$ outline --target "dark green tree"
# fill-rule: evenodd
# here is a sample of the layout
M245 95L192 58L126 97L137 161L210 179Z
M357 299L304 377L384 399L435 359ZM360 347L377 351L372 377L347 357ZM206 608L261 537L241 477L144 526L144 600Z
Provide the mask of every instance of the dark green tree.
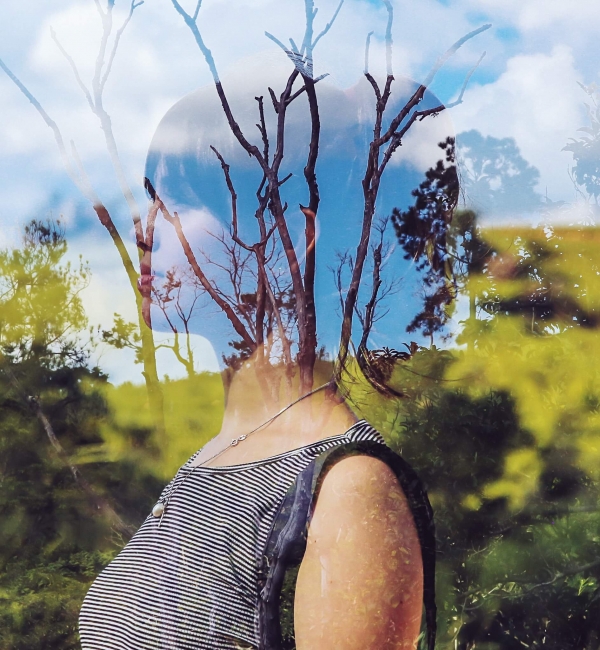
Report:
M442 330L450 315L450 307L456 294L456 289L453 276L453 259L448 247L448 231L459 196L459 187L455 159L455 140L450 137L438 144L445 157L425 173L425 179L412 193L416 202L405 211L394 209L392 213L392 222L399 242L404 252L405 259L415 261L417 271L422 272L422 278L424 294L422 311L415 316L407 328L408 332L421 331L424 336L433 338L434 334Z
M135 481L136 473L125 462L85 466L85 473L72 462L78 451L102 443L99 427L110 415L101 391L107 380L97 368L89 368L90 332L79 294L89 281L89 271L83 262L75 266L66 262L67 244L61 223L50 221L34 221L26 226L22 247L0 250L0 485L0 650L74 649L79 647L76 624L81 601L90 582L124 542L130 529L123 520L138 521L147 506L147 492L156 493L158 486L150 479Z

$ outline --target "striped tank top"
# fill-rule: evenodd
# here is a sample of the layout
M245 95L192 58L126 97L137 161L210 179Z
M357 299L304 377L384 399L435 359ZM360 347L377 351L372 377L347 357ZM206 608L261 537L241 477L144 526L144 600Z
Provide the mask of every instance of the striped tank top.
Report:
M347 432L268 458L244 464L219 467L191 466L199 451L183 465L161 494L158 502L167 505L162 518L150 514L130 541L93 583L83 602L79 622L82 650L235 650L258 647L259 561L281 502L298 475L320 454L338 445L364 441L386 444L380 434L363 420L352 426Z

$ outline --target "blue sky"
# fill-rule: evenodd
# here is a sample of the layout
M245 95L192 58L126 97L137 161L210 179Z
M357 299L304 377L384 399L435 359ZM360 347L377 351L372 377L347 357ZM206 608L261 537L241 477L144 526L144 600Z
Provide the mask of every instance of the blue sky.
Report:
M553 200L575 201L567 171L571 157L560 149L584 122L583 94L576 83L598 81L595 51L600 15L594 2L582 0L576 6L556 0L541 3L536 0L425 0L418 2L394 2L394 73L421 80L439 54L456 39L487 21L494 27L466 45L440 72L431 89L445 102L454 97L466 72L486 49L487 55L473 77L463 104L452 110L450 128L456 132L475 129L486 135L515 138L523 156L540 171L539 192L547 190ZM28 102L5 76L0 74L0 192L2 196L0 246L17 242L22 224L34 217L64 215L73 254L90 259L93 281L84 298L91 322L107 326L115 311L133 318L131 293L111 243L90 208L65 174L51 133ZM92 0L29 0L27 13L18 0L4 0L0 9L0 57L23 79L63 130L67 142L73 139L91 180L108 206L133 253L130 218L106 154L101 132L73 78L70 69L48 34L51 25L80 67L82 78L90 79L99 37L98 18ZM106 92L106 106L111 115L126 174L144 211L147 202L141 184L150 143L162 118L179 99L210 82L210 75L190 35L168 0L149 0L136 11L123 39ZM304 4L299 0L206 0L200 15L201 27L224 78L234 76L243 95L245 76L257 81L281 64L282 53L264 37L265 28L285 41L289 35L301 41ZM370 61L373 73L383 73L386 12L379 0L346 0L338 20L315 52L316 72L330 72L329 84L347 90L361 78L366 32L374 30ZM408 192L431 157L427 146L437 135L422 133L407 150L397 193L388 192L390 205ZM116 380L139 379L139 370L128 357L104 349L101 361ZM214 368L215 359L198 336L200 364ZM328 19L338 2L319 2L321 26ZM343 161L329 162L334 177L348 173ZM408 281L398 301L413 301L414 286ZM166 356L160 367L173 376L180 372ZM324 222L321 239L331 241L334 234ZM129 4L117 0L117 12L123 17ZM382 334L382 341L392 336L392 328ZM338 243L346 247L343 235Z

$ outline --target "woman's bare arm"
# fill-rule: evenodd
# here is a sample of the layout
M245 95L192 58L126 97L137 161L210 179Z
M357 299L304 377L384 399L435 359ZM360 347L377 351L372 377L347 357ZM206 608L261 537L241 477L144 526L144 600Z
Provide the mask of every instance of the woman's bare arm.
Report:
M423 574L421 555L417 533L407 500L392 470L380 460L366 456L353 456L337 463L328 473L323 482L309 531L307 548L298 576L294 609L296 645L298 650L412 650L419 634L422 610Z

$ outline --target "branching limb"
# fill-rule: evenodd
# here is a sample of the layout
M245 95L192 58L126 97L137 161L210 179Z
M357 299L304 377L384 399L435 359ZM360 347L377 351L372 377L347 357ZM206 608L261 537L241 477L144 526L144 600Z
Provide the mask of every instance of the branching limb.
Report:
M299 96L306 91L306 84L298 90L292 94L286 102L286 106L290 104ZM318 77L313 80L314 84L329 76L329 73L324 73Z
M382 175L393 154L402 143L402 139L417 120L421 121L430 116L435 116L443 111L457 106L463 102L464 93L471 78L485 56L484 51L475 65L470 70L466 76L457 99L450 103L445 105L441 104L432 108L419 111L413 111L405 125L400 130L393 134L391 141L384 154L378 173Z
M256 247L263 247L276 229L275 225L264 235L260 242L251 246L247 244L240 239L238 231L237 195L230 174L230 166L225 161L223 157L215 147L210 144L210 148L218 159L221 165L225 179L231 198L232 222L232 240L241 247L248 251L252 251ZM279 184L282 184L286 179Z
M454 101L446 105L446 108L452 108L462 103L464 94L470 80L472 76L479 66L486 55L486 51L484 51L478 60L468 73L466 76L460 91L458 98Z
M230 167L216 148L210 144L210 148L220 162L224 175L227 187L230 194L231 200L232 226L231 228L233 241L245 249L250 250L249 246L239 239L238 232L237 197L238 199L230 174Z
M205 44L197 26L197 19L201 5L201 1L197 3L197 5L193 15L191 16L186 12L178 1L179 0L171 0L175 9L182 17L188 27L190 28L198 46L202 53L208 66L214 81L216 84L220 83L219 77L214 59L210 50Z
M275 318L282 348L284 360L287 368L291 371L292 365L291 345L286 333L277 301L272 289L267 273L264 261L261 256L257 254L256 259L257 259L259 272L262 277L262 283L265 288L272 307L272 312Z
M263 156L265 161L268 166L269 162L269 142L265 118L263 97L254 97L258 104L259 110L259 117L260 121L257 125L262 138L263 144Z
M382 263L383 257L382 253L384 245L384 235L387 224L387 220L382 220L382 222L376 226L380 236L379 241L372 251L373 257L372 287L370 299L366 304L365 309L364 316L362 320L363 331L359 347L366 349L371 332L375 319L375 314L378 303L382 297L379 295L383 282L381 276Z
M97 10L101 18L103 18L105 14L104 10L103 10L99 1L100 0L94 0Z
M198 15L202 4L202 0L198 0L197 3L192 19L195 23L197 21Z
M290 39L291 49L285 46L279 39L269 32L265 32L265 35L283 50L293 64L295 68L303 77L307 77L313 80L313 52L315 47L322 37L329 32L335 21L342 7L344 0L340 0L332 18L313 41L314 27L314 20L318 10L314 8L314 0L305 0L305 6L306 26L302 46L299 50L292 39Z
M158 208L161 212L165 220L173 226L191 268L203 287L212 299L225 314L231 323L237 333L244 341L253 352L257 345L249 333L233 310L230 304L224 299L210 282L200 266L184 233L180 219L176 211L172 216L162 201L156 193L149 180L146 178L146 185L153 201L158 204Z
M312 49L314 49L322 37L326 35L333 25L342 7L344 0L340 0L340 1L330 21L326 24L325 28L321 31L315 39L312 44Z
M152 258L153 244L155 225L159 207L154 201L151 205L148 213L145 238L143 242L138 242L138 247L142 250L142 255L140 261L140 279L138 282L138 290L142 297L142 314L145 324L151 329L152 325L151 320L151 306L152 302L151 298L152 280Z
M192 33L199 48L208 66L214 81L217 92L230 129L240 144L249 155L255 157L265 172L267 168L267 164L258 148L247 140L234 117L224 90L221 83L213 56L210 50L205 44L197 25L197 18L201 2L197 6L193 16L191 16L185 11L177 0L171 0L174 7L181 16Z
M55 121L51 119L48 114L39 102L27 88L0 58L0 67L7 75L31 103L40 115L46 124L53 132L57 146L67 172L78 188L82 191L82 187L79 182L77 174L68 155L61 132Z
M352 322L365 261L369 247L371 228L376 206L381 177L395 149L400 146L402 137L417 119L423 119L429 115L437 114L443 108L439 107L425 111L413 111L422 100L428 87L441 67L464 43L491 27L489 24L472 31L457 41L439 58L427 77L400 111L391 121L386 131L382 135L383 114L391 93L392 75L388 74L383 94L375 80L367 71L366 76L373 88L376 96L376 116L374 128L374 137L370 145L365 174L362 182L364 201L362 229L356 252L352 276L344 304L342 327L336 370L336 377L341 377L351 344ZM379 160L382 145L390 142L380 165ZM399 133L398 128L410 114L409 121ZM391 46L391 26L388 20L389 43ZM462 92L458 99L462 101ZM388 12L388 16L394 15Z
M464 43L490 28L492 24L487 24L475 30L474 30L457 41L440 57L428 75L426 79L417 89L413 95L402 109L390 123L389 127L376 144L382 145L389 141L397 131L400 125L410 113L422 100L427 89L430 85L439 70L444 64Z
M135 291L137 279L137 274L125 245L108 211L95 193L77 155L76 158L77 167L75 167L67 152L61 132L55 121L51 118L39 102L11 70L6 65L0 58L0 67L15 84L32 104L47 125L52 131L67 173L73 182L82 193L92 204L94 209L98 216L101 223L108 231L119 253L131 284Z
M121 162L113 132L111 120L103 105L103 91L115 57L122 34L128 23L134 10L144 2L132 0L129 16L117 33L106 70L102 73L106 59L106 53L113 26L113 18L114 0L110 0L105 11L98 5L102 21L102 35L99 50L96 59L91 92L82 80L75 62L59 41L53 29L51 32L52 38L71 68L77 83L84 95L92 112L98 118L105 137L106 146L122 193L128 205L134 226L138 245L145 240L141 220L141 214L128 182Z
M426 78L422 85L429 87L437 73L446 62L467 42L476 36L492 27L492 24L484 24L484 25L470 32L458 40L440 57L438 59Z

